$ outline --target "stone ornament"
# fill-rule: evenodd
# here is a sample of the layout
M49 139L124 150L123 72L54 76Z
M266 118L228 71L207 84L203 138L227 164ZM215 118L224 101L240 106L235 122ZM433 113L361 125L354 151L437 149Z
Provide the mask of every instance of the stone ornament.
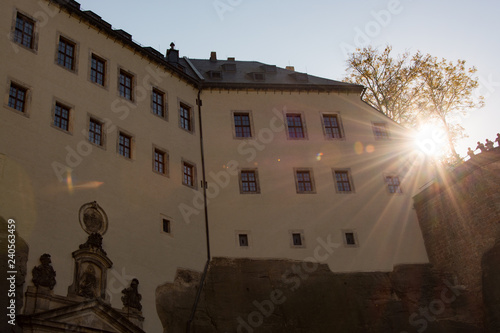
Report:
M97 233L103 236L107 230L108 224L108 219L106 214L102 208L98 205L96 201L95 201L82 205L79 211L79 218L80 224L83 230L89 234Z
M101 234L97 233L93 233L88 236L88 237L87 241L79 246L80 249L93 249L101 252L105 255L107 255L107 254L102 248L102 240L103 238Z
M138 279L133 279L131 282L130 287L122 290L123 296L121 297L124 307L132 308L136 309L140 312L142 310L142 306L140 302L142 298L142 295L138 293L138 286L139 282Z
M96 297L96 290L98 286L97 283L97 279L94 266L90 263L82 274L80 278L78 289L78 295L84 297L88 298L92 298Z
M33 275L32 281L36 287L46 287L52 290L56 283L55 277L56 273L51 264L51 255L44 253L40 258L41 265L34 267L32 271L32 277Z

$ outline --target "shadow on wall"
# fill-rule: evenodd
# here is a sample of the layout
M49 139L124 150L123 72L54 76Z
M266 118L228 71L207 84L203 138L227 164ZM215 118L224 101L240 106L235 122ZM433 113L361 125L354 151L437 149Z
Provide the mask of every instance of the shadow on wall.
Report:
M500 237L493 248L484 254L482 261L483 300L485 305L486 319L485 327L487 328L487 332L500 332Z
M7 220L0 216L0 252L2 256L0 260L0 309L6 309L6 313L2 310L2 319L0 322L0 332L10 333L11 332L21 332L17 323L17 318L23 305L23 286L26 277L29 248L26 242L17 234L15 220L11 219Z

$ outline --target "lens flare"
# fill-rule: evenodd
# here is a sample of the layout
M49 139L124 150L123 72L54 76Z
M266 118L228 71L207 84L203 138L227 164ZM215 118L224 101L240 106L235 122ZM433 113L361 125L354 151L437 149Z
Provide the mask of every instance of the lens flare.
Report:
M445 155L447 151L447 147L446 134L439 124L428 123L423 125L422 125L416 134L414 140L416 147L428 156L437 157L441 157Z
M364 147L363 144L359 141L357 141L354 145L354 150L357 155L361 155L364 151Z
M72 177L71 172L71 170L68 170L67 173L66 177L66 181L69 193L72 194L74 190Z

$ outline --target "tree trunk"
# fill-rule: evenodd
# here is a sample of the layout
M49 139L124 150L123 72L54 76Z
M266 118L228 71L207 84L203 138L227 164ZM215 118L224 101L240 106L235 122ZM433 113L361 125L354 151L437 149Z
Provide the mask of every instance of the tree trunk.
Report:
M456 163L457 162L461 159L460 158L459 155L458 155L454 146L452 135L451 135L449 126L445 118L446 117L441 117L441 119L443 123L445 129L448 142L449 149L452 156Z

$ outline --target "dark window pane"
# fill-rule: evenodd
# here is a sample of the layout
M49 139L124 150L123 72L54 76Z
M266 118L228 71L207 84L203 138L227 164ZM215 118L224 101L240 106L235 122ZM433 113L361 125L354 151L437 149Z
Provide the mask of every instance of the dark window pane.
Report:
M300 114L287 114L288 133L290 138L304 138L304 134L301 116Z
M54 117L54 125L66 131L70 130L69 129L69 108L66 107L58 103L56 103Z

